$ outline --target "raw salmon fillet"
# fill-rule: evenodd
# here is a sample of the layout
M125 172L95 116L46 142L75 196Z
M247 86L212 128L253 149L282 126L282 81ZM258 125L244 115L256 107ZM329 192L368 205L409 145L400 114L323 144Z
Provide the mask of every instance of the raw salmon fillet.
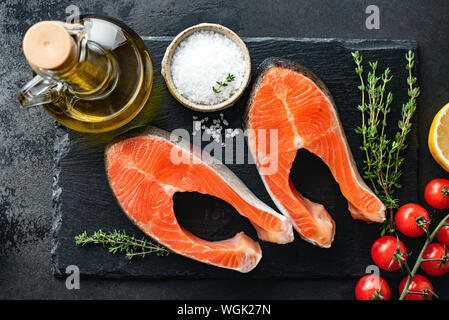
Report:
M177 137L177 142L168 132L155 128L149 128L126 135L107 147L105 154L105 163L110 186L121 207L128 217L146 234L178 254L209 264L242 272L248 272L255 268L262 256L260 245L241 232L230 239L212 242L200 239L178 224L173 207L173 195L177 192L197 192L217 197L229 203L243 216L247 217L255 227L260 239L278 243L287 243L293 241L293 229L289 220L269 207L254 196L246 186L225 166L188 142Z
M349 210L353 218L373 222L382 222L385 218L385 206L366 185L358 172L349 147L332 98L324 84L311 72L299 64L285 59L269 58L259 68L259 75L252 90L244 118L245 126L248 131L248 144L260 174L268 192L281 212L290 218L295 228L303 239L321 247L330 247L335 233L335 223L324 207L305 198L297 191L290 180L290 171L298 150L303 148L317 155L327 164L349 205ZM277 131L277 139L270 141L269 136L272 130Z

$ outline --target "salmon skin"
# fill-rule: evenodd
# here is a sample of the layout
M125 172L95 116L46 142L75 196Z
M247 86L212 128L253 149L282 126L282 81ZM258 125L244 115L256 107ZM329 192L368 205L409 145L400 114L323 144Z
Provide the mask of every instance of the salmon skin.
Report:
M335 232L335 223L324 207L305 198L296 190L290 179L290 170L299 149L303 148L320 157L328 166L333 176L338 183L343 195L347 200L352 217L370 222L383 222L385 218L385 206L368 187L359 175L344 133L335 104L328 90L322 81L310 71L296 62L279 58L268 58L261 64L247 104L244 120L245 127L248 131L247 137L249 148L267 190L279 210L291 220L295 228L303 239L318 246L327 248L331 246ZM277 141L267 141L266 135L273 130L277 131ZM277 168L268 172L267 167ZM276 166L271 165L276 161ZM275 143L277 148L273 148Z
M173 195L177 192L197 192L217 197L229 203L243 216L249 219L256 229L260 239L277 243L287 243L293 241L293 229L289 220L259 200L232 171L212 157L178 136L175 142L168 132L155 128L146 128L127 134L108 146L105 152L105 163L109 184L114 195L125 214L147 235L176 253L205 263L246 273L255 268L262 256L260 245L241 232L230 239L212 242L200 239L178 224L173 207Z

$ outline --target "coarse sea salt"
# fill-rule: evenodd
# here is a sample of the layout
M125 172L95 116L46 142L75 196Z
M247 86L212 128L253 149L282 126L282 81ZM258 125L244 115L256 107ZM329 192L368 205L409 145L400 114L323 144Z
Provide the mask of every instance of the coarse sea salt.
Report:
M216 32L210 31L197 31L182 41L176 50L172 58L171 65L171 73L174 84L179 93L192 102L205 105L213 105L224 101L229 98L242 86L246 70L245 58L242 49L233 40L226 36ZM229 74L236 76L233 81L227 82L227 86L221 87L219 93L214 92L213 87L218 88L217 82L224 82Z
M217 143L221 143L221 146L226 146L226 143L224 141L231 139L235 137L242 132L240 129L225 128L221 124L222 122L224 126L229 126L229 122L224 118L224 114L220 112L220 119L212 119L213 124L207 124L209 117L206 117L199 120L197 116L193 116L193 136L197 135L197 132L201 134L201 130L204 130L207 135L211 136L213 140ZM222 132L224 128L225 138L224 140L222 137Z

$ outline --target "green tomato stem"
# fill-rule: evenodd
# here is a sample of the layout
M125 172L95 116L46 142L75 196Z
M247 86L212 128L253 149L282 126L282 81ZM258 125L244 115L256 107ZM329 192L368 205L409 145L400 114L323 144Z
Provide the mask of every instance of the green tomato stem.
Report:
M441 259L442 258L438 259L422 259L422 262L430 262L437 261L442 262L446 259Z
M442 227L446 225L446 221L449 219L449 215L448 213L441 221L435 229L430 235L428 235L423 247L417 259L413 268L409 274L406 284L399 299L400 300L404 300L407 294L412 292L408 291L409 286L420 266L423 261L423 256L428 247L435 237L438 232Z

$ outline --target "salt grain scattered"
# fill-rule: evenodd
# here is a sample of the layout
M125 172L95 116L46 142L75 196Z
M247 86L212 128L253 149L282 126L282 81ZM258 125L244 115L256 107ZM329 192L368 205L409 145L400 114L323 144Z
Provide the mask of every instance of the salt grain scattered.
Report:
M198 31L189 36L180 43L173 56L171 63L171 71L174 84L179 93L191 101L200 104L211 105L219 103L229 98L242 86L246 69L244 54L240 47L232 40L227 36L211 31ZM229 74L233 74L236 78L232 81L227 83L228 85L219 89L220 93L214 93L212 87L218 88L217 81L224 82Z
M193 116L193 135L196 135L198 131L204 130L206 134L210 136L216 142L221 144L221 146L227 146L222 140L222 132L224 132L226 138L232 138L239 134L241 130L237 129L227 128L223 128L222 122L224 126L229 126L229 122L225 119L223 114L220 112L220 119L212 119L212 124L207 124L208 119L210 118L206 117L200 120L199 121L197 117Z

